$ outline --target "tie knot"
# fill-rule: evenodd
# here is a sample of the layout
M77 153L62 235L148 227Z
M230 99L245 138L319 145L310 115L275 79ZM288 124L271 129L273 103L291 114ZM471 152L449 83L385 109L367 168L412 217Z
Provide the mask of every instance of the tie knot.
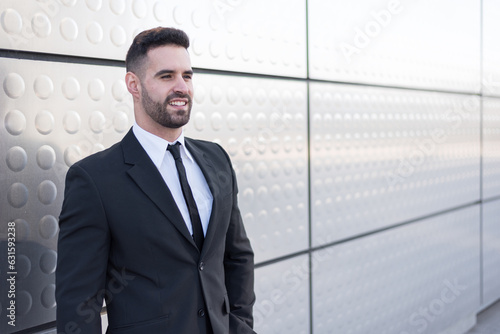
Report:
M181 158L180 155L180 142L176 142L175 144L171 145L169 144L167 148L168 152L169 150L176 161L177 160Z

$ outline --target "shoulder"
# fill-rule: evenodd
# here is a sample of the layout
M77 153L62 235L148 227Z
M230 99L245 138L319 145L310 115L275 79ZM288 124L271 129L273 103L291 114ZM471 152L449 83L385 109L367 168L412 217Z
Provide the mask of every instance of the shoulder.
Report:
M79 167L85 169L91 169L95 166L103 166L109 164L118 159L121 155L121 143L117 143L106 149L90 155L80 160L71 166L74 167Z
M227 153L222 147L222 146L216 143L209 141L190 138L186 137L185 140L188 146L193 147L203 152L203 153L212 154L220 154L225 156L228 157Z

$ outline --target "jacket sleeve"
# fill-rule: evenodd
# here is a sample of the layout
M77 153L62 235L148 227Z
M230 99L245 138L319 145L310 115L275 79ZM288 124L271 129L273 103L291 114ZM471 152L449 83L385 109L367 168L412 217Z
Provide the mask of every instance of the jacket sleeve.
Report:
M58 240L58 257L56 275L57 329L59 333L77 333L102 334L100 313L102 306L102 300L106 293L105 286L110 236L104 211L98 190L89 174L82 168L74 164L69 170L66 177L65 194L59 222L60 228Z
M233 202L231 216L231 220L226 237L226 247L224 263L226 287L230 304L229 325L230 329L230 333L253 333L253 306L255 302L254 285L254 254L245 230L240 212L238 206L237 195L238 191L236 178L234 172L231 167L233 191ZM225 152L228 163L230 164L229 158Z

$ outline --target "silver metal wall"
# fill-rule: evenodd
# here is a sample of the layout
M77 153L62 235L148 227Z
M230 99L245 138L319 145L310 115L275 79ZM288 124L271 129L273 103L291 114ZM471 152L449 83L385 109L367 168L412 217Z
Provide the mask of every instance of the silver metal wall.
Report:
M195 69L195 104L187 135L219 142L230 153L238 178L242 214L257 256L255 326L258 333L353 333L366 334L463 333L474 324L477 311L500 299L500 49L498 41L500 6L495 0L361 0L351 1L137 0L3 0L0 4L0 176L2 191L0 197L0 273L3 283L8 272L6 240L10 221L16 225L16 327L8 326L9 285L1 284L0 331L7 333L23 330L39 333L52 326L55 319L54 282L58 214L61 207L65 172L72 163L121 139L133 122L132 102L124 84L123 58L134 35L143 29L162 25L186 29L192 40L190 52Z

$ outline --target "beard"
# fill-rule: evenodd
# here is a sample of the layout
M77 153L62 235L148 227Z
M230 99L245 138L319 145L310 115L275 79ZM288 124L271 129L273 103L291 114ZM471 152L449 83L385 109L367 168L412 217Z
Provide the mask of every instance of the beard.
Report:
M142 91L142 105L145 112L157 123L167 128L180 128L189 122L192 105L192 100L190 96L186 94L173 93L167 96L167 97L163 103L157 102L153 100L144 88ZM176 98L188 99L185 109L178 110L173 108L169 111L169 102Z

